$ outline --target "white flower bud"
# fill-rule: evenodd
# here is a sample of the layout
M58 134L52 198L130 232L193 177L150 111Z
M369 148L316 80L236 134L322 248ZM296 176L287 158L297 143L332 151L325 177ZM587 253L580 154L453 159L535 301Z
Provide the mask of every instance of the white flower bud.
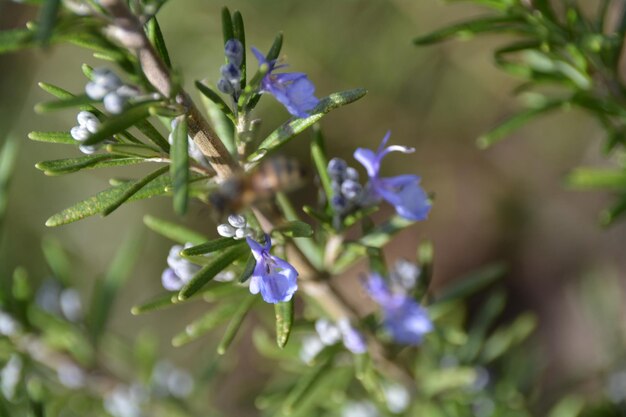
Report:
M84 145L80 145L79 148L79 150L83 153L87 155L90 155L96 152L99 148L98 146L92 146Z
M66 318L72 322L76 322L82 318L82 303L78 291L72 288L68 288L61 292L59 302L61 311Z
M94 82L88 82L85 87L85 92L90 99L95 100L102 100L107 93L110 91L103 86Z
M217 231L220 236L227 237L234 237L235 235L235 228L234 228L229 224L221 224L217 226Z
M318 319L315 324L315 328L323 344L328 346L333 345L341 340L341 333L339 328L328 320L326 319Z
M243 229L236 229L235 232L234 238L238 240L243 239L246 237L246 231Z
M82 142L88 139L90 135L90 132L85 127L81 126L75 126L70 130L70 134L72 138L78 141Z
M103 103L105 108L109 113L114 114L118 114L122 113L127 102L127 98L119 95L115 92L109 92L104 98Z
M232 214L228 216L228 223L234 227L237 228L241 228L245 227L247 223L245 217L241 215L233 214Z
M77 115L77 121L79 125L80 126L85 127L89 120L98 120L96 116L92 113L87 111L80 111Z

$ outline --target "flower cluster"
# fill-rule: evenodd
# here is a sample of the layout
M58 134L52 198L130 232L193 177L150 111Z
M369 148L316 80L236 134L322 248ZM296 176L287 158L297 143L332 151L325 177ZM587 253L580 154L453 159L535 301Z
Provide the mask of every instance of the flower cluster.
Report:
M396 145L385 147L390 137L390 131L385 136L376 152L369 149L359 148L355 151L354 156L365 168L369 177L369 181L366 187L369 198L376 200L384 199L394 207L399 215L409 220L417 221L426 219L431 208L431 204L426 193L419 185L420 177L411 174L385 178L379 176L382 159L389 153L396 151L404 153L412 153L415 149Z
M85 92L90 99L99 101L102 100L106 111L112 114L118 114L122 113L130 99L138 96L139 92L135 87L124 84L118 76L111 70L104 68L98 68L93 70L92 77L93 80L87 83L85 87Z
M36 304L43 310L51 314L64 317L71 322L79 322L83 317L83 307L80 295L76 289L72 288L65 288L57 281L53 279L46 279L38 289L35 298Z
M225 43L224 50L227 61L227 63L220 68L221 77L217 84L218 90L225 94L231 95L236 102L241 92L241 76L242 78L241 66L243 59L244 49L242 43L236 39L230 39Z
M392 290L382 277L377 274L372 274L366 284L366 289L370 295L382 309L384 326L396 343L408 345L418 345L422 342L424 335L433 330L433 325L426 310L404 291L396 287Z
M184 247L180 245L175 245L171 247L167 259L168 268L164 270L161 276L161 281L164 288L170 291L177 291L190 281L193 276L201 269L201 267L184 258L180 255L181 251L194 245L190 243L186 243ZM214 280L222 282L228 282L234 280L234 273L231 271L223 271L215 276Z
M95 114L87 111L82 111L78 113L77 118L78 125L71 128L70 134L73 139L79 142L83 142L87 140L91 134L95 133L102 124ZM78 149L85 154L93 154L99 149L102 143L94 145L80 145Z
M254 239L255 235L255 231L247 225L247 221L245 217L241 215L232 214L228 216L227 223L219 224L217 227L217 231L220 236L230 238L234 238L238 240L249 237Z
M333 158L328 162L327 171L331 181L332 192L333 192L330 203L334 211L341 216L348 214L364 204L364 199L365 195L363 187L359 182L359 175L357 170L347 165L346 161L340 158Z
M248 244L256 261L256 265L251 277L249 289L252 294L257 294L260 292L264 301L272 304L289 301L293 296L298 287L297 282L298 273L293 266L286 261L269 253L272 246L270 236L265 234L265 243L262 245L249 237L246 238Z
M308 335L303 341L300 357L304 362L311 362L324 347L334 345L341 341L348 350L355 354L364 354L367 350L367 345L364 336L352 327L349 320L346 318L341 319L335 323L323 318L317 320L315 324L316 335Z
M315 87L308 77L305 73L275 73L276 70L284 67L286 65L276 65L276 60L268 61L263 53L252 46L252 51L259 63L259 67L265 64L269 67L267 74L262 78L260 93L268 93L275 97L288 111L291 114L300 118L308 117L310 113L317 105L319 101L315 96Z

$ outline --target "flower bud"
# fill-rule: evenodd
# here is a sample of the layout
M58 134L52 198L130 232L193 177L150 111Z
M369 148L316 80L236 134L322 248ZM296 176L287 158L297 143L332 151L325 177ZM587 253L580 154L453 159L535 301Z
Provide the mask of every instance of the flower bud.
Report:
M95 68L92 73L93 81L104 88L108 91L114 90L123 85L121 80L112 70L105 68Z
M352 180L347 180L342 183L341 188L341 194L349 201L353 201L359 198L362 191L362 187L359 183Z
M228 223L234 227L237 228L242 228L246 226L247 222L244 216L235 214L233 214L228 216Z
M343 159L339 158L334 158L329 161L327 169L329 175L330 175L331 179L335 179L340 180L345 174L347 167L347 163Z
M235 39L231 39L226 42L224 49L226 57L229 63L231 63L236 66L240 68L243 58L244 50L243 46L239 40Z
M99 147L95 145L91 146L87 145L80 145L79 148L80 151L85 154L89 155L95 153L99 148Z
M86 127L87 123L92 120L98 120L96 116L92 113L87 111L80 111L77 115L77 121L79 125L79 126Z
M351 167L347 167L345 173L345 179L356 181L360 180L359 179L359 175L358 171L355 168Z
M86 127L80 126L75 126L71 128L70 133L71 137L76 140L82 142L88 139L90 135L90 133Z
M115 92L109 92L104 98L103 103L105 108L109 113L114 114L118 114L122 113L126 104L127 98L118 94Z
M232 84L227 80L223 78L218 81L217 86L218 90L225 94L226 94L230 95L234 93L234 88Z
M109 93L109 90L105 88L105 87L94 82L88 82L85 87L85 92L88 97L93 100L102 100L107 93Z
M235 231L236 229L229 224L221 224L217 226L217 231L220 236L229 238L235 236Z
M239 82L241 78L241 72L239 68L235 65L231 63L223 65L220 69L221 75L228 81L234 84Z

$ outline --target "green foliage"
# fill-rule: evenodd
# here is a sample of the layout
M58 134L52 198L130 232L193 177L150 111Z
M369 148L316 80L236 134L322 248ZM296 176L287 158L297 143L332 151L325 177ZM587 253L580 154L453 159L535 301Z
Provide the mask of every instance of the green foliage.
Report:
M456 38L467 38L485 34L508 35L506 44L494 52L495 63L503 71L523 80L516 93L533 99L527 101L527 108L515 114L493 129L478 138L478 147L487 148L527 123L556 109L580 108L598 121L606 132L605 154L623 152L624 141L625 109L624 93L626 88L623 82L623 41L626 31L622 18L612 16L619 7L608 1L600 1L595 13L590 12L590 8L583 7L576 1L495 1L471 0L476 4L488 7L493 12L436 31L414 39L416 45L428 45ZM583 175L581 170L574 171L568 182L572 187L584 189L590 186L617 191L623 196L626 188L617 186L613 181L605 185L592 179L607 178L604 168L586 168ZM602 213L601 222L607 226L624 213L621 196L616 206ZM619 170L626 169L621 162Z

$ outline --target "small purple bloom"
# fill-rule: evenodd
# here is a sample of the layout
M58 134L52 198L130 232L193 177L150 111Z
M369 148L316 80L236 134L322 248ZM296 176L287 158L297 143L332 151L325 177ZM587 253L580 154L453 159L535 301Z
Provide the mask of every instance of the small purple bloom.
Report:
M240 67L242 63L244 50L242 44L239 40L235 39L229 39L225 44L224 48L226 57L229 62L239 67Z
M310 81L305 73L282 73L278 74L272 73L278 69L284 67L284 65L276 65L276 61L267 61L264 55L256 48L252 47L252 51L259 62L259 65L267 64L269 68L268 72L261 81L261 88L260 92L272 94L292 115L302 118L309 116L309 112L317 105L319 101L314 95L315 89L314 84Z
M350 351L355 354L364 354L367 350L367 345L365 339L361 333L351 326L349 320L344 318L344 319L339 320L337 324L341 332L344 346Z
M273 304L290 300L297 289L297 278L298 274L294 267L284 260L270 254L271 242L269 235L265 235L265 243L263 246L254 240L248 237L246 239L249 246L256 261L256 265L250 280L250 292L253 294L261 293L263 300Z
M381 276L376 274L372 274L366 284L366 288L371 297L380 305L383 311L384 326L388 330L395 342L408 345L418 345L422 342L423 336L433 330L433 325L426 310L410 297L405 294L392 292L387 284Z
M393 205L400 216L410 220L425 220L431 208L431 204L424 190L419 186L420 178L415 175L403 175L386 178L379 177L380 165L384 156L391 152L398 151L404 153L413 153L415 149L396 145L385 147L390 136L388 131L376 152L369 149L359 148L355 151L354 156L365 168L369 177L368 187L373 199L381 198Z

